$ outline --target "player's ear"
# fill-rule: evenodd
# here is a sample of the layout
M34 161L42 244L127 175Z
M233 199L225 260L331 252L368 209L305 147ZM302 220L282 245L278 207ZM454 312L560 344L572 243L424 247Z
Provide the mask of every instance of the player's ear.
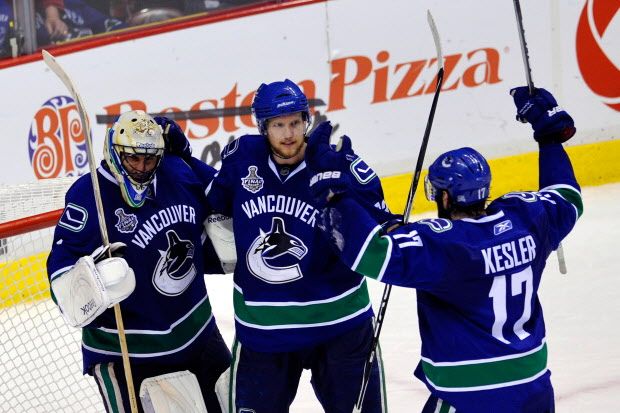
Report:
M443 191L443 190L441 191L442 195L442 204L444 209L447 210L448 210L450 206L449 203L449 196L447 191Z

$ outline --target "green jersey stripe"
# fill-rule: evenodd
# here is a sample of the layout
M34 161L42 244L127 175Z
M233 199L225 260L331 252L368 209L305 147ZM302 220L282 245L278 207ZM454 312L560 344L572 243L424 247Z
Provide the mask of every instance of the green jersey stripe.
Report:
M541 375L547 370L547 347L544 343L538 350L520 356L485 362L474 362L470 364L460 363L451 363L447 365L440 363L433 364L423 359L422 364L423 370L428 380L434 387L446 391L457 391L478 390L484 388L493 388L502 387L520 382L526 382L532 380Z
M370 301L366 283L364 279L358 287L350 290L348 294L340 296L337 300L326 300L311 304L297 305L282 303L276 303L279 305L258 305L254 303L248 306L240 289L235 289L233 299L236 319L243 324L254 328L267 329L302 328L333 324L346 320L367 310L370 306Z
M366 276L376 279L381 280L382 277L390 257L392 248L392 243L390 237L381 237L381 227L377 227L373 232L372 238L365 243L358 256L357 265L352 268L355 271Z
M212 310L209 300L205 297L204 301L197 306L178 323L169 329L162 332L155 333L147 330L143 333L134 332L126 329L126 339L130 357L149 357L160 356L180 351L192 342L206 327L212 318ZM104 354L120 355L120 348L118 336L116 331L106 331L102 329L84 328L82 332L82 341L85 348L91 351Z
M546 191L555 192L567 201L571 203L576 209L579 218L583 213L583 200L580 192L575 188L569 185L551 185L553 186L546 187L540 190L542 192Z

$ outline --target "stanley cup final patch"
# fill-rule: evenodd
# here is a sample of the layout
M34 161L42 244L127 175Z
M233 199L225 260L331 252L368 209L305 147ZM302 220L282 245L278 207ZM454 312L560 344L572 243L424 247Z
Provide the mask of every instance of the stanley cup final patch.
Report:
M248 167L248 175L242 178L241 179L242 186L248 191L252 193L256 193L263 188L264 181L262 177L257 174L257 167L253 165Z
M115 209L115 215L119 218L115 226L118 231L122 233L133 233L138 225L138 220L135 214L126 214L122 208Z
M358 158L353 161L350 165L350 169L353 175L360 184L366 184L376 177L376 173L372 169L372 168L365 163L362 159L358 157Z

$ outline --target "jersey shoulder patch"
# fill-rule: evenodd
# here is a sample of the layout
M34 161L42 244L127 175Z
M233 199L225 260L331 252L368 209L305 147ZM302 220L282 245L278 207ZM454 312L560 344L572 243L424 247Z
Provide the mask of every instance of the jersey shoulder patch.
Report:
M373 169L360 157L353 154L354 155L347 155L347 159L350 156L352 159L350 165L350 171L353 176L361 185L365 185L372 181L377 176Z
M89 216L88 207L91 203L93 190L90 172L80 177L69 189L65 197L66 204L63 212L58 222L58 226L73 232L80 232L85 228Z

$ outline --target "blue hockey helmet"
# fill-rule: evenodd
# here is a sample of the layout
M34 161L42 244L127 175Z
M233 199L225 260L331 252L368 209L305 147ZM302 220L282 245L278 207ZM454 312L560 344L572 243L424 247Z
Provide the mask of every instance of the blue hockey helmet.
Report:
M145 202L149 186L155 177L155 173L164 154L165 142L163 136L162 129L150 115L139 109L121 114L113 126L108 130L104 145L104 158L111 172L119 184L123 199L132 207L136 208L142 206ZM133 162L140 162L141 168L146 166L147 160L152 166L147 170L133 167Z
M467 206L478 203L487 199L489 195L491 176L490 168L485 158L477 151L469 147L465 147L444 153L433 162L425 179L425 193L428 200L433 201L439 190L446 190L453 204L460 206Z
M304 120L310 123L311 119L307 98L298 85L288 79L267 84L261 84L256 92L252 105L252 112L255 117L260 134L266 135L267 125L266 121L273 118L291 114L301 112Z

